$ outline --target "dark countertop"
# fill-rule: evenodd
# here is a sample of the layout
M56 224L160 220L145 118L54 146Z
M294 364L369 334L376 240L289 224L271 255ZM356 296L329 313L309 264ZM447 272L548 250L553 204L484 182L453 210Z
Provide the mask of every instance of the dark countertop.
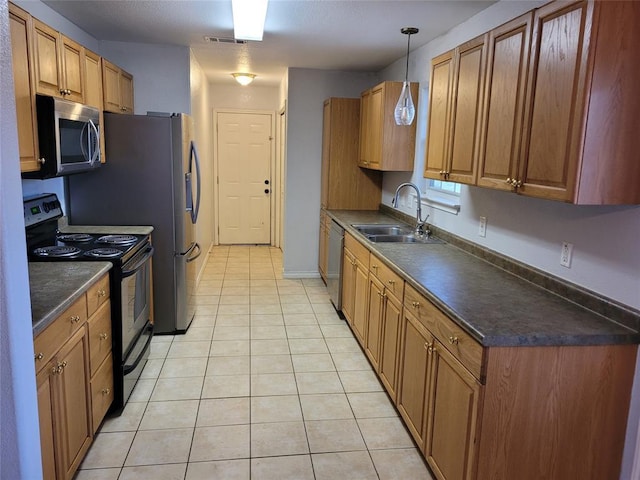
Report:
M32 316L34 338L42 331L56 318L87 291L89 287L103 275L110 270L113 265L109 262L29 262L29 276Z
M487 262L450 244L420 244L374 243L369 241L350 225L361 223L397 224L399 220L375 211L367 212L330 210L328 214L384 261L388 265L484 346L515 346L588 345L640 343L639 333Z

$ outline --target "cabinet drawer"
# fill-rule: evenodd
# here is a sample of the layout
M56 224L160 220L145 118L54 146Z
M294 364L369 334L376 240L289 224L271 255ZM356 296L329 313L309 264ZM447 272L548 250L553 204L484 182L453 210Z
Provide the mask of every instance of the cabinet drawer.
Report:
M109 276L107 273L96 282L96 283L91 286L87 292L88 315L90 316L110 297Z
M396 298L400 299L403 298L404 286L404 279L394 272L377 257L373 254L371 254L370 261L370 271L384 286L386 290L394 294Z
M459 326L445 315L434 305L407 283L405 289L404 304L405 308L412 312L421 323L478 379L482 380L483 354L483 347Z
M101 365L104 359L112 351L111 307L110 301L101 306L97 312L88 320L90 359L90 363L91 375L94 375L99 366Z
M34 353L36 372L37 372L48 363L58 350L78 329L82 327L87 320L87 309L86 296L83 295L49 325L46 329L37 336L34 341Z
M100 366L95 374L92 378L90 383L91 387L93 431L95 433L114 399L113 384L113 360L110 353Z
M351 235L347 233L345 235L345 248L349 249L354 256L359 261L363 264L365 269L369 270L369 257L370 253L368 249Z

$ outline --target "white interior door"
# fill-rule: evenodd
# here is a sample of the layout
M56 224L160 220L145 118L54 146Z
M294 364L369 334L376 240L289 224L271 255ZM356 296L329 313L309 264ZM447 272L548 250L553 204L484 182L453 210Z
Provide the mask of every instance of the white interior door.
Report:
M272 116L268 114L252 113L233 113L219 112L217 116L218 154L218 194L219 244L269 244L271 236L271 220L270 197L272 188L271 173L271 126Z

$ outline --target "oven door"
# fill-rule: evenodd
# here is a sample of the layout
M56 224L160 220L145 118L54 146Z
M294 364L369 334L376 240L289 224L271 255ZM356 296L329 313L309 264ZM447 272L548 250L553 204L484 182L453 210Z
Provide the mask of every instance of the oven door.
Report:
M121 283L120 281L121 295L122 347L122 361L127 357L135 342L142 333L150 318L151 306L151 259L154 251L153 246L149 245L144 248L130 260L122 266Z

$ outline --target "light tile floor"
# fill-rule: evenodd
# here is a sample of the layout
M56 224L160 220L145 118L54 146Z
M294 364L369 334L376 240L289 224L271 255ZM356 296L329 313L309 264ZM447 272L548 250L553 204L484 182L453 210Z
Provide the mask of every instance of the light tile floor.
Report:
M267 247L213 247L197 291L198 312L187 334L179 336L157 336L153 338L150 359L122 415L105 421L78 472L77 480L171 479L192 480L206 479L243 480L431 479L425 463L347 325L335 313L321 279L282 280L282 251Z

